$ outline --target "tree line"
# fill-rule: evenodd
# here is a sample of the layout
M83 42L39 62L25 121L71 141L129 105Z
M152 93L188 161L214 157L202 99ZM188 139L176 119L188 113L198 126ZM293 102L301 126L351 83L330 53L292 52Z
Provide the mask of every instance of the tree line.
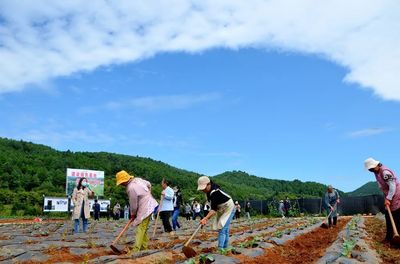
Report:
M154 197L159 198L161 191L160 181L164 178L168 179L173 186L177 185L181 188L185 201L191 199L204 200L204 194L196 190L198 178L200 174L174 167L163 162L143 157L103 152L85 152L59 151L44 145L4 138L0 138L0 215L38 215L42 213L43 195L50 196L65 197L66 175L66 168L98 170L105 172L105 199L111 198L113 203L127 204L125 189L115 185L115 175L118 171L123 170L150 181L153 186L152 190ZM276 198L276 199L302 197L321 197L326 189L325 185L313 182L302 182L298 180L290 181L274 180L253 176L241 171L231 171L217 175L211 178L236 200L256 200Z

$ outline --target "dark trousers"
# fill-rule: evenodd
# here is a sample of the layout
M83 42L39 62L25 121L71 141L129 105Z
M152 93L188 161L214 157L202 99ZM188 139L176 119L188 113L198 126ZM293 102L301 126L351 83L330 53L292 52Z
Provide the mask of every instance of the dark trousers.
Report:
M191 219L196 220L197 216L199 216L201 220L203 218L201 214L201 212L197 213L193 212L193 218Z
M160 211L160 217L162 221L164 229L164 231L169 233L170 232L172 231L171 222L170 224L170 219L172 211Z
M99 220L99 214L101 213L97 212L94 212L94 220Z
M190 220L191 218L191 213L186 213L185 216L186 216L186 220Z
M387 211L385 211L386 227L387 230L386 235L386 240L389 241L393 238L393 228L390 220L389 215ZM397 229L399 229L400 225L400 209L397 210L392 212L393 219L395 223Z
M333 221L333 225L336 226L337 222L337 217L329 217L328 220L329 227L332 226L332 219Z

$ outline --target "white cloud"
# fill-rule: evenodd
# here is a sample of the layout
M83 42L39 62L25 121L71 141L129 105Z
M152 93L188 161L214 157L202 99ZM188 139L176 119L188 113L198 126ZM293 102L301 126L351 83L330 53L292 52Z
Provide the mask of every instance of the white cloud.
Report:
M254 47L317 54L347 68L349 72L344 81L354 82L372 89L378 95L386 99L400 100L400 80L397 73L400 68L400 35L397 31L400 27L400 2L396 0L368 1L364 0L345 1L293 0L247 1L233 0L215 1L211 0L197 1L174 0L166 1L90 1L53 1L49 0L23 1L3 0L1 4L0 13L0 93L22 89L28 85L41 83L60 76L65 76L84 71L91 71L98 67L140 60L161 52L197 52L216 47L235 49L246 47Z
M385 128L366 128L368 129L364 129L355 131L348 133L348 136L353 137L365 137L377 135L387 132L391 131L393 129Z
M106 104L106 108L111 109L132 108L141 110L146 111L169 110L174 109L183 109L191 107L200 104L216 100L220 98L220 95L217 93L209 93L205 94L194 95L188 94L169 95L165 96L151 96L134 98L129 100L125 99L118 101L111 101Z

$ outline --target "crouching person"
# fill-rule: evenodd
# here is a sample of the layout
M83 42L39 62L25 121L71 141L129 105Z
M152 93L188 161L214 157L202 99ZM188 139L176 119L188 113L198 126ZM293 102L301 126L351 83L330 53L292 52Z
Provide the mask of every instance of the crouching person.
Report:
M130 207L131 219L133 219L133 226L137 226L136 230L135 245L133 249L134 252L147 249L147 245L148 241L147 231L154 208L158 205L156 201L153 197L151 193L151 183L147 181L137 177L130 175L125 171L121 171L116 174L116 185L121 185L125 187L127 192Z
M211 205L211 209L207 215L200 222L201 225L206 225L209 219L215 215L216 215L216 219L213 222L213 228L218 230L218 249L221 250L228 248L229 242L229 231L230 223L235 214L235 207L234 203L232 199L229 195L222 191L218 185L214 183L206 176L203 176L198 179L198 186L197 190L201 190L207 195L207 199Z

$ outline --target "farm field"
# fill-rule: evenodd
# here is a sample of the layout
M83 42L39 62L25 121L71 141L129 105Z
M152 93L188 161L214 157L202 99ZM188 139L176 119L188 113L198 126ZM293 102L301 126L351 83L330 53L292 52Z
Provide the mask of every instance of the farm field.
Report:
M129 251L134 242L134 228L130 227L126 233L122 236L117 245L126 254L116 255L109 246L125 224L127 220L111 221L102 220L97 222L91 221L88 233L72 234L72 221L60 220L45 220L41 222L35 222L27 220L0 220L0 259L1 263L166 263L321 263L395 263L399 256L398 251L378 242L384 235L384 225L382 217L369 217L354 216L352 217L340 217L337 227L330 229L321 228L322 218L305 217L301 218L258 218L250 221L245 219L234 220L231 226L231 240L232 249L224 252L218 252L216 248L217 233L206 226L200 230L190 245L198 254L195 258L187 259L182 252L182 246L197 227L195 222L181 219L182 228L178 230L173 238L163 233L161 227L157 231L155 239L150 239L148 250L137 253ZM152 232L154 221L149 228L149 236Z

